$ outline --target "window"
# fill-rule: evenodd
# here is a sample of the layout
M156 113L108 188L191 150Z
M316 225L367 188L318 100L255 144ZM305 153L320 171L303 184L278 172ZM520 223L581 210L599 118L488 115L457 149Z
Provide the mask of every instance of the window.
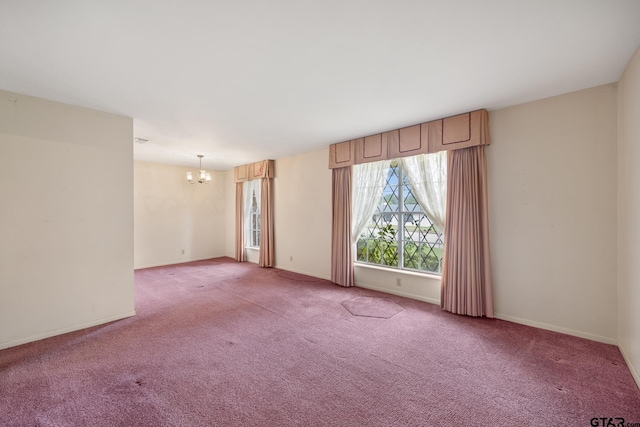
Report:
M372 217L357 240L357 253L356 262L440 274L442 267L443 235L436 228L421 207L411 190L411 186L400 161L394 160L390 164L382 190L380 200Z
M250 247L260 247L260 205L259 201L256 196L256 191L254 190L251 195L250 225Z
M244 212L243 216L244 232L244 243L245 247L259 248L260 244L260 225L261 187L261 179L254 179L256 180L246 181L243 185L243 202Z

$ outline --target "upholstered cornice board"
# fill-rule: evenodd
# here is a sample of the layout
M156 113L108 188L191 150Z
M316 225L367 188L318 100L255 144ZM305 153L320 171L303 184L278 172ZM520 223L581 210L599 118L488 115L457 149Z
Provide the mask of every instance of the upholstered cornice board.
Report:
M275 174L275 160L263 160L255 163L239 166L234 169L234 174L235 182L241 182L264 178L274 178Z
M331 145L329 152L329 168L334 169L364 163L410 156L420 154L459 149L475 146L490 144L488 125L488 112L484 109L415 125L370 136L359 138Z

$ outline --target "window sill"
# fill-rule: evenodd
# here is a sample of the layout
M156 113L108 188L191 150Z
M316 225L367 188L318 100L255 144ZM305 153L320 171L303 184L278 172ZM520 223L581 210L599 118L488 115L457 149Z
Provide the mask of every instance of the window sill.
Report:
M255 251L259 251L261 249L258 247L248 246L244 248L246 249Z
M443 276L425 272L420 272L409 270L390 268L368 264L354 262L354 267L369 269L374 270L382 271L394 274L401 274L437 280L441 280Z

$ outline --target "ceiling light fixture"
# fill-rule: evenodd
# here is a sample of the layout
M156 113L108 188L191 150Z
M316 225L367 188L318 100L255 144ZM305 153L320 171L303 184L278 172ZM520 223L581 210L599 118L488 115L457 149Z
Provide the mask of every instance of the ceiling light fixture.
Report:
M200 159L199 176L197 180L195 180L194 181L192 172L186 172L187 181L192 184L196 183L195 182L208 184L211 180L211 174L202 169L202 161L203 155L198 155L196 156Z

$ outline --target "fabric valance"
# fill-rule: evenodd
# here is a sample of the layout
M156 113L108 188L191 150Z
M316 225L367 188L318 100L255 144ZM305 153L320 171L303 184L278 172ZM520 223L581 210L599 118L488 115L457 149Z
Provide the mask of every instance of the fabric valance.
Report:
M263 160L255 163L239 166L234 169L234 177L236 183L241 182L264 178L274 178L275 174L275 160Z
M453 150L482 145L490 145L488 126L488 112L484 109L458 115L365 137L330 145L329 154L329 168L332 169L370 162L404 157L427 153L433 153L446 150Z

